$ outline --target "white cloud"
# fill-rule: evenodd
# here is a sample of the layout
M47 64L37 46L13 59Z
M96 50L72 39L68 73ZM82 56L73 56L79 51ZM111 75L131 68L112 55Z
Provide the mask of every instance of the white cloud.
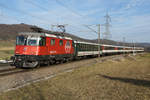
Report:
M130 0L130 1L126 6L124 9L126 10L140 5L142 4L144 0Z

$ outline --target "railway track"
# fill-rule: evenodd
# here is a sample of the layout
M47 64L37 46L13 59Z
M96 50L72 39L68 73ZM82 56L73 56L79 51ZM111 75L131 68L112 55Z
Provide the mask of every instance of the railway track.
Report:
M0 65L0 77L4 76L13 75L14 74L27 72L31 71L38 70L49 67L56 67L58 65L64 65L69 63L76 62L80 61L81 60L76 60L74 61L63 63L59 64L61 63L57 63L49 66L44 66L34 69L24 69L16 68L11 66L7 66L6 65L8 65L10 64L5 64L5 67L4 65L3 67L2 65L4 64ZM115 56L105 56L107 57L103 57L99 60L104 61L109 58L113 58ZM84 61L88 59L96 59L94 58L89 58L85 59L81 59Z
M6 76L19 73L31 71L29 70L21 69L13 68L11 69L6 69L0 70L0 77L5 76Z
M9 63L0 63L0 67L10 66L9 65Z
M4 72L15 70L17 69L15 68L11 68L10 67L6 68L0 69L0 74Z
M20 73L31 71L31 69L21 69L10 66L6 66L4 67L3 65L3 69L1 66L0 71L0 77L11 75L15 74Z
M22 73L32 71L43 69L49 67L56 67L62 65L62 66L66 64L72 63L73 62L77 62L81 60L84 61L90 59L97 59L95 58L85 58L87 59L83 59L71 61L64 63L58 63L48 66L42 66L38 68L32 69L23 69L17 68L10 66L4 66L0 65L0 77L11 75L19 73ZM122 55L114 55L112 56L105 56L100 58L99 61L102 62L108 59L112 59L117 57L118 56L124 56ZM71 68L69 69L73 69L75 68ZM7 65L9 64L4 64Z

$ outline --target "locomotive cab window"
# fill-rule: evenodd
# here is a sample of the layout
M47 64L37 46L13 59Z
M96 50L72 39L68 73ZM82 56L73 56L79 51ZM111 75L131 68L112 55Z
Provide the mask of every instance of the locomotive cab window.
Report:
M60 46L64 45L63 44L63 40L60 40L59 43Z
M32 46L37 46L37 40L35 39L28 39L27 45Z
M37 46L39 44L38 41L38 37L34 37L30 36L28 37L27 38L27 45L32 46Z
M74 48L75 44L74 41L72 41L72 45Z
M55 39L51 39L50 43L51 42L50 44L52 45L55 45Z
M41 46L45 46L46 44L46 38L44 37L40 37L39 45Z
M17 36L16 41L16 45L26 45L26 37L22 36Z

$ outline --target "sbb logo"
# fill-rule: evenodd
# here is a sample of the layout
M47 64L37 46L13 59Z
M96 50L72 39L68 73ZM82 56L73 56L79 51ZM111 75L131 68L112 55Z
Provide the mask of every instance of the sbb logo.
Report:
M67 41L65 47L65 51L66 53L70 53L71 49L71 46L69 41Z

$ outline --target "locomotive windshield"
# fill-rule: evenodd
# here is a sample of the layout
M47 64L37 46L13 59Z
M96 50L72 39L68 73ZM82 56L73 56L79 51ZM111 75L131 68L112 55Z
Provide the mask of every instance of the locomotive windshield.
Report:
M46 37L35 37L27 36L29 37L23 36L17 36L16 43L16 45L25 45L34 46L38 46L38 45L40 46L44 46L46 41L45 38Z
M34 46L45 46L46 42L46 41L45 37L28 37L27 41L27 45Z
M38 44L37 43L37 39L28 39L27 42L28 40L27 45L32 46L37 46Z
M26 37L22 36L17 36L16 41L16 45L25 45L26 43Z

